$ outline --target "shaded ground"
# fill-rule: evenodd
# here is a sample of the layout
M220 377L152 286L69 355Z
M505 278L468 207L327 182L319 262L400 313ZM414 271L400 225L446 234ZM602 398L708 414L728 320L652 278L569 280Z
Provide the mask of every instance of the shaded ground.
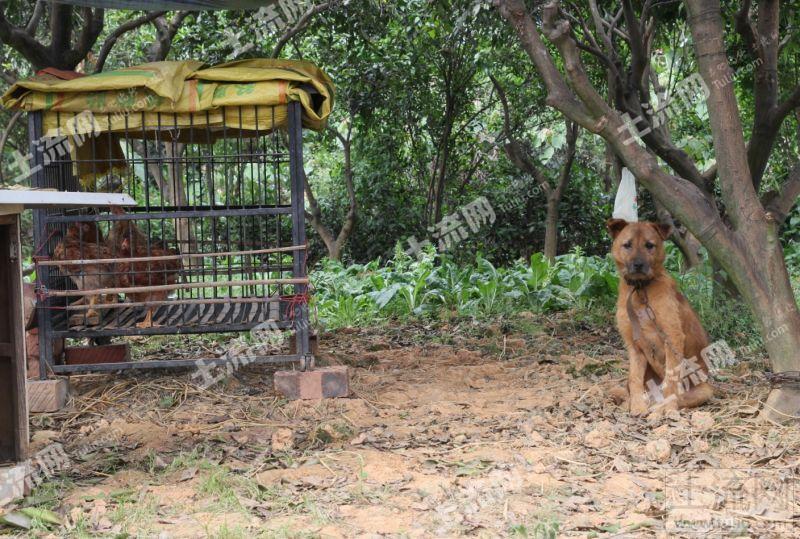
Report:
M563 315L550 320L524 316L504 326L394 327L327 334L322 341L323 361L351 365L354 398L317 402L286 402L272 393L270 371L249 367L211 390L201 391L186 372L133 377L86 376L74 379L78 391L67 412L34 417L35 450L60 442L69 458L69 468L40 487L26 504L52 508L66 517L65 527L33 530L39 535L213 537L449 537L462 535L532 537L699 537L719 533L757 537L798 537L800 438L797 429L766 425L754 417L767 388L744 362L721 384L722 394L700 412L679 414L660 420L633 419L607 395L623 383L626 363L612 328L597 329ZM214 342L196 344L200 349L218 346Z

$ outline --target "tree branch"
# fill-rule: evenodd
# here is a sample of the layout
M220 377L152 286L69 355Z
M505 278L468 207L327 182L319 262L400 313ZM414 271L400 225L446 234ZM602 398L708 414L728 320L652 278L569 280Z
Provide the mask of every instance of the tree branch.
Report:
M338 4L338 0L331 0L325 3L316 5L307 10L285 34L279 39L274 48L271 55L272 58L277 58L286 44L296 35L305 30L312 17L329 9Z
M522 0L495 0L502 16L515 31L527 53L534 63L547 88L549 104L586 129L603 137L625 164L651 193L666 204L671 212L683 222L694 228L694 233L703 239L713 235L719 248L732 248L733 238L721 219L716 209L698 187L683 178L667 174L659 165L655 157L639 145L625 142L627 129L619 114L609 106L594 88L582 65L578 50L571 38L569 25L566 21L558 19L558 2L550 1L543 10L543 32L557 48L563 60L567 82L556 67L548 49L540 37L535 23L528 13Z
M712 0L713 8L709 9L708 2L701 0L686 0L690 24L700 73L708 87L709 94L706 101L708 107L712 134L717 160L722 196L725 206L734 209L726 214L738 232L743 230L751 219L757 219L763 212L756 195L747 158L747 153L738 106L732 85L713 84L717 72L728 79L732 75L723 40L724 30L719 1Z
M775 120L778 126L792 111L800 106L800 85L798 85L789 96L780 103L775 110L774 115Z
M2 12L0 12L0 41L13 48L17 51L31 63L35 69L40 69L51 64L51 58L49 50L23 29L15 27L9 23Z
M156 27L156 38L149 48L147 54L148 60L152 62L163 61L167 56L171 48L174 37L180 28L185 18L191 14L191 11L178 11L168 23L165 16L161 16L151 20Z
M98 73L102 71L108 55L115 44L122 35L143 25L155 19L164 15L165 11L147 13L137 18L124 23L111 32L104 42L100 51L94 73Z
M674 144L669 133L669 127L666 122L658 121L658 114L654 106L645 106L651 101L650 79L657 95L663 94L663 90L658 84L657 78L653 74L650 60L653 35L652 23L644 22L644 12L641 17L637 17L630 0L624 0L622 11L628 28L631 65L630 70L624 70L624 78L616 68L614 74L617 80L615 87L620 90L620 97L615 100L618 107L630 115L635 126L642 132L641 139L653 152L661 158L680 176L690 181L707 195L709 189L695 163L687 153Z
M52 44L56 43L54 35L54 41L51 45L54 56L57 60L54 66L64 69L73 69L82 61L83 61L96 42L104 27L104 10L100 9L82 8L82 15L84 19L82 28L74 46L72 46L69 40L70 34L66 32L60 39L68 39L66 49L54 49ZM64 12L63 15L67 23L71 24L71 16Z
M589 0L590 11L595 28L598 34L600 35L608 54L614 54L615 57L616 53L611 36L612 33L609 29L608 33L604 30L605 22L599 11L597 4L597 0Z
M764 196L763 201L766 211L770 213L778 224L783 223L794 206L800 193L800 161L793 166L786 179L778 192L771 191Z
M552 196L559 201L570 178L572 166L575 160L579 127L577 123L566 120L565 124L566 130L566 139L567 145L565 159L560 172L559 180Z
M310 184L306 178L304 188L308 202L309 211L305 211L305 216L324 243L331 259L340 260L343 247L355 228L357 217L357 204L351 155L351 139L353 122L351 117L346 134L341 133L332 126L328 126L328 131L334 135L342 144L344 156L344 176L349 202L349 209L338 235L334 236L333 231L324 224L321 208L314 194Z
M524 4L518 0L496 0L500 8L501 13L518 35L524 48L531 58L544 80L547 91L546 103L565 112L569 116L584 125L589 125L594 121L585 106L578 100L562 77L552 58L541 40L534 22L528 15Z
M511 130L510 109L505 91L500 83L491 73L489 77L493 84L502 105L504 122L503 133L508 142L503 147L509 159L519 170L531 176L534 180L543 190L548 198L554 190L543 173L534 163L527 151L525 151Z
M758 40L750 18L752 0L743 0L741 8L735 15L735 28L742 38L751 57L755 59L759 55L757 48Z
M631 76L632 82L639 93L639 97L642 102L648 102L648 90L646 82L646 74L649 68L649 57L647 53L645 40L642 34L642 30L639 25L639 19L635 14L630 0L622 0L623 11L630 40L631 60Z
M753 31L749 16L741 24L745 25L744 31L754 42L751 46L755 66L754 77L754 112L751 138L747 156L754 187L758 190L778 133L781 120L776 119L775 108L778 103L779 85L778 81L779 17L779 0L760 0L758 7L757 29ZM749 8L749 0L745 0L745 7Z
M46 3L42 0L37 0L34 9L33 13L25 27L25 32L31 36L35 38L35 33L39 23L41 19L45 12Z
M315 231L319 234L329 252L331 252L335 241L332 233L324 224L322 220L322 215L321 208L306 177L304 188L310 211L305 211L305 216L310 222Z
M353 123L351 118L348 127L347 134L343 137L334 129L337 136L343 144L345 185L348 193L349 206L349 210L342 227L335 241L335 252L331 254L337 259L341 256L341 250L344 244L347 240L355 227L357 211L357 203L355 190L351 156L351 141L352 127Z

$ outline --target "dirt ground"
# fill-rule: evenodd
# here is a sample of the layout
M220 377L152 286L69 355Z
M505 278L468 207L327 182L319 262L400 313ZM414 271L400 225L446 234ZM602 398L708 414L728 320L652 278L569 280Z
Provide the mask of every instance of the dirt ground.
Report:
M626 361L612 326L585 323L567 314L546 318L523 315L504 325L404 326L327 333L322 340L322 363L350 365L353 398L289 403L273 394L270 369L249 367L209 390L200 390L186 372L131 375L91 375L72 378L76 392L67 411L34 417L34 451L60 444L69 459L64 468L40 486L25 504L54 510L65 518L62 527L39 526L30 533L38 536L165 537L544 537L698 537L702 536L797 537L800 519L800 435L797 429L763 423L755 417L768 389L758 371L743 361L718 384L720 395L700 410L658 419L634 419L608 397L612 388L623 385Z

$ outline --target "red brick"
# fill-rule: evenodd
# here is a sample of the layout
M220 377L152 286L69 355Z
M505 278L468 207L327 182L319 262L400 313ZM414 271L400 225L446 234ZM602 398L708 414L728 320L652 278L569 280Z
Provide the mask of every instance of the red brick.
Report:
M34 328L26 332L26 338L27 374L27 379L39 378L39 341L38 328ZM64 339L54 339L53 343L53 359L59 358L63 352L64 348Z
M27 380L27 390L28 412L33 413L56 412L65 407L69 392L69 384L66 377L44 380Z
M130 360L130 347L128 343L121 343L117 344L77 347L66 347L64 354L65 363L69 365L81 364L115 363L126 362Z
M317 399L345 397L349 395L349 372L346 366L332 366L305 372L299 371L280 371L275 374L274 379L275 390L279 393L291 400L304 399Z
M39 342L38 329L34 329L26 332L26 345L27 367L27 378L32 379L30 378L39 379Z

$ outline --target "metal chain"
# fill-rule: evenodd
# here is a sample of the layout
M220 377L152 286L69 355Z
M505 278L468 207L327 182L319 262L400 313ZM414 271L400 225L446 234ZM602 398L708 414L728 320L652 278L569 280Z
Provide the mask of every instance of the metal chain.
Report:
M773 373L768 372L764 373L767 380L772 388L786 386L796 388L800 388L800 371L783 371L785 372Z
M646 289L642 288L634 288L635 292L644 305L645 309L645 312L650 320L653 324L659 336L666 344L672 353L676 358L680 358L681 362L684 361L683 354L678 352L671 342L669 338L656 321L656 316L654 311L649 303L649 298Z

